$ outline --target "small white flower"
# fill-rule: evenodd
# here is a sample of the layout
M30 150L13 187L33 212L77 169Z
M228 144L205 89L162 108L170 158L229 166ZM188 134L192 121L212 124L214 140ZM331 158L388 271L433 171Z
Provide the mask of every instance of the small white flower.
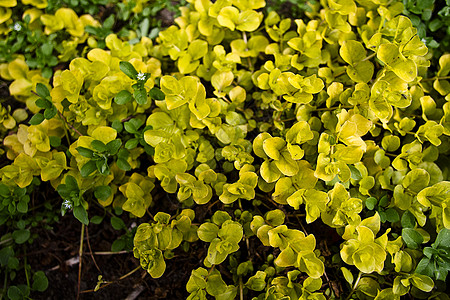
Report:
M69 200L65 200L63 203L64 208L69 209L73 208L72 207L72 205L70 201Z
M19 23L15 23L13 27L13 28L15 31L19 31L23 28L22 27Z
M141 81L146 79L144 78L146 77L144 73L140 72L137 74L137 79Z

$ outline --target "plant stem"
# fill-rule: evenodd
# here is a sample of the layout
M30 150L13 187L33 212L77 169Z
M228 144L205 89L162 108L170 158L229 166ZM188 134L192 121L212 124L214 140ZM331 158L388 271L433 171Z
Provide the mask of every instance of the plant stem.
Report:
M81 292L81 278L82 264L83 246L84 237L85 225L82 223L80 238L79 258L79 266L78 275L77 294L77 300L78 300Z
M92 251L89 239L88 227L87 226L85 227L86 233L86 237L87 243L90 253L90 255L97 269L101 274L102 272L99 267L98 264L97 264Z
M372 54L361 60L364 61L369 60L374 57L377 53L372 53Z
M441 80L445 80L450 79L450 76L440 76L442 77L434 76L436 77L428 78L424 78L420 80L423 81L428 81Z
M244 300L243 289L243 284L242 277L243 276L239 277L239 282L240 296L240 300Z
M7 238L9 239L6 239L2 241L0 241L0 246L9 242L12 241L12 238Z
M346 299L347 300L349 300L354 292L355 292L356 288L357 288L362 275L362 272L360 271L356 280L350 293Z
M6 290L7 292L6 286L7 288L8 275L6 271L5 274L4 285L2 294L0 296L0 300L2 300L4 295L6 295Z
M99 290L110 285L111 284L117 282L126 278L134 273L140 269L141 269L141 266L137 266L137 267L126 274L121 276L120 278L114 281L110 281L106 282L105 283L104 285L100 286L98 290ZM83 293L96 292L92 289L90 290L85 290L80 293Z
M326 108L319 108L313 110L315 111L332 111L338 109L349 109L354 108L354 106L350 106L349 105L345 106L334 107Z
M24 264L24 268L27 284L28 288L30 288L30 281L27 269L27 259L26 250L25 248Z

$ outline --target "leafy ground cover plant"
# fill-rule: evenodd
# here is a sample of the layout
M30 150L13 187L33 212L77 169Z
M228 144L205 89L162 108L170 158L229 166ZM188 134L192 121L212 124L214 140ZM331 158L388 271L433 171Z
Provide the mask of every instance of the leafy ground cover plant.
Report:
M445 282L448 268L449 196L449 54L442 55L434 68L429 68L432 55L410 19L402 14L406 5L396 1L334 1L308 2L302 19L283 18L274 10L263 13L265 1L222 0L218 1L190 0L174 23L151 40L146 29L130 33L128 37L110 32L112 19L101 30L92 16L79 16L65 7L53 13L40 16L45 36L63 30L77 41L87 41L89 46L65 68L55 70L51 81L21 56L0 66L2 78L11 81L10 92L32 112L31 119L3 108L3 148L9 163L0 169L1 183L8 191L33 190L33 181L47 182L61 197L61 213L74 215L85 227L104 220L91 214L92 207L100 204L106 214L122 210L136 220L137 230L128 230L116 250L134 235L133 254L153 279L165 276L167 261L176 260L179 253L199 255L199 263L186 281L187 299L245 299L399 299L406 295L417 298L448 299ZM176 202L167 212L160 210L167 198ZM114 229L126 228L115 215L111 219ZM14 205L24 211L26 201L19 197ZM3 209L11 214L12 206L6 200ZM24 227L19 226L16 235L20 242ZM72 16L72 23L61 22L63 16Z

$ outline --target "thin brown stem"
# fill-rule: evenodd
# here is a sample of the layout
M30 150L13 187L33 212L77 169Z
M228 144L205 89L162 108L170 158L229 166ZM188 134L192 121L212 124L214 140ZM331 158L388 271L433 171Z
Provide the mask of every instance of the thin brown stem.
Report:
M111 281L105 282L105 284L99 287L97 290L99 290L108 286L111 284L115 283L126 278L134 273L140 269L141 269L141 266L139 266L134 269L126 274L122 276L118 279L114 281ZM80 293L86 293L95 292L95 290L91 289L89 290L85 290Z
M102 272L99 267L93 255L93 254L90 243L89 239L88 226L85 227L86 233L87 244L90 252L89 253L94 263L94 264L99 272L102 273Z
M84 236L85 226L86 225L82 224L80 238L79 258L78 280L77 287L77 300L79 299L81 291L81 281L82 263L83 248Z

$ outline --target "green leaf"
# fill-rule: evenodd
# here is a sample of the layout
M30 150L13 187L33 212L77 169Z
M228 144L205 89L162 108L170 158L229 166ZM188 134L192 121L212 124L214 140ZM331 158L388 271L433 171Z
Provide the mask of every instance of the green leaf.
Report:
M137 89L134 92L134 96L136 100L137 103L141 105L145 105L147 102L147 93L144 87Z
M408 247L408 248L412 249L416 249L420 246L419 245L423 243L423 237L419 232L412 228L403 228L402 231L402 238Z
M48 280L44 272L42 271L37 271L37 272L33 274L33 280L32 289L40 292L44 292L48 287Z
M99 152L106 152L108 149L104 143L102 141L98 140L93 140L91 143L91 147L95 150Z
M93 154L94 152L90 149L83 147L76 147L76 149L79 153L81 155L84 157L89 158L93 158Z
M136 80L138 72L136 70L132 64L126 61L121 61L119 64L120 70L124 73L130 78L134 80Z
M128 162L128 161L122 158L119 158L116 163L117 163L118 168L122 170L127 171L131 170L131 166Z
M30 237L30 231L27 229L19 229L21 230L16 230L12 233L12 237L14 240L16 244L22 244L26 242Z
M105 201L109 198L112 192L112 191L111 187L107 186L99 186L94 189L94 196L98 199Z
M50 93L48 89L45 85L41 83L37 83L36 86L36 93L42 98L48 101L50 97Z
M61 144L61 138L57 136L49 136L50 145L55 148L60 146Z
M27 203L23 201L19 201L17 204L17 211L21 213L26 213L28 210L28 205Z
M135 138L133 138L129 140L125 143L125 148L129 150L133 149L137 147L139 143L139 139Z
M351 286L354 280L353 274L346 268L345 267L341 267L341 270L343 274L346 281L347 281Z
M112 227L116 230L126 229L126 228L125 224L123 220L115 216L111 218L111 223Z
M78 191L79 189L79 188L78 184L76 180L73 176L69 175L67 175L65 180L65 184L69 190L74 191Z
M445 247L450 249L450 229L444 228L439 231L439 232L435 242L433 245L433 248L438 248Z
M96 224L96 225L100 224L103 220L103 217L101 216L94 216L90 219L90 223Z
M401 224L403 228L414 228L416 224L416 221L414 216L411 212L407 211L405 211L402 216L401 220Z
M385 212L386 216L386 220L389 222L394 223L399 221L400 219L398 212L393 208L388 208Z
M117 93L114 99L114 102L120 105L126 104L127 103L132 99L132 95L129 91L125 90L121 90L118 94Z
M149 95L152 99L157 100L163 100L165 99L165 95L159 88L155 87L154 87L149 91Z
M106 144L107 151L108 151L110 155L116 155L118 153L120 146L121 148L122 142L120 139L116 139L111 141Z
M13 285L8 288L8 297L12 300L20 300L25 299L25 295L22 290L18 287Z
M41 98L40 98L36 100L36 106L39 106L37 107L45 109L47 108L51 108L52 106L52 102L48 100Z
M73 212L74 216L82 223L85 225L88 225L89 223L88 215L86 209L81 205L74 207Z
M365 203L366 207L370 210L373 210L378 202L378 200L377 199L373 197L370 197L366 199Z
M53 106L50 108L45 109L44 114L44 118L48 120L54 117L57 113L57 108L54 106Z
M45 118L43 114L39 113L37 113L29 120L29 124L32 125L38 125L43 122Z
M125 248L126 244L126 242L122 239L118 239L114 241L111 246L111 251L113 252L117 252L121 251Z
M81 168L80 173L82 177L86 177L88 176L97 170L97 166L95 161L94 160L90 160L92 161L89 161Z

